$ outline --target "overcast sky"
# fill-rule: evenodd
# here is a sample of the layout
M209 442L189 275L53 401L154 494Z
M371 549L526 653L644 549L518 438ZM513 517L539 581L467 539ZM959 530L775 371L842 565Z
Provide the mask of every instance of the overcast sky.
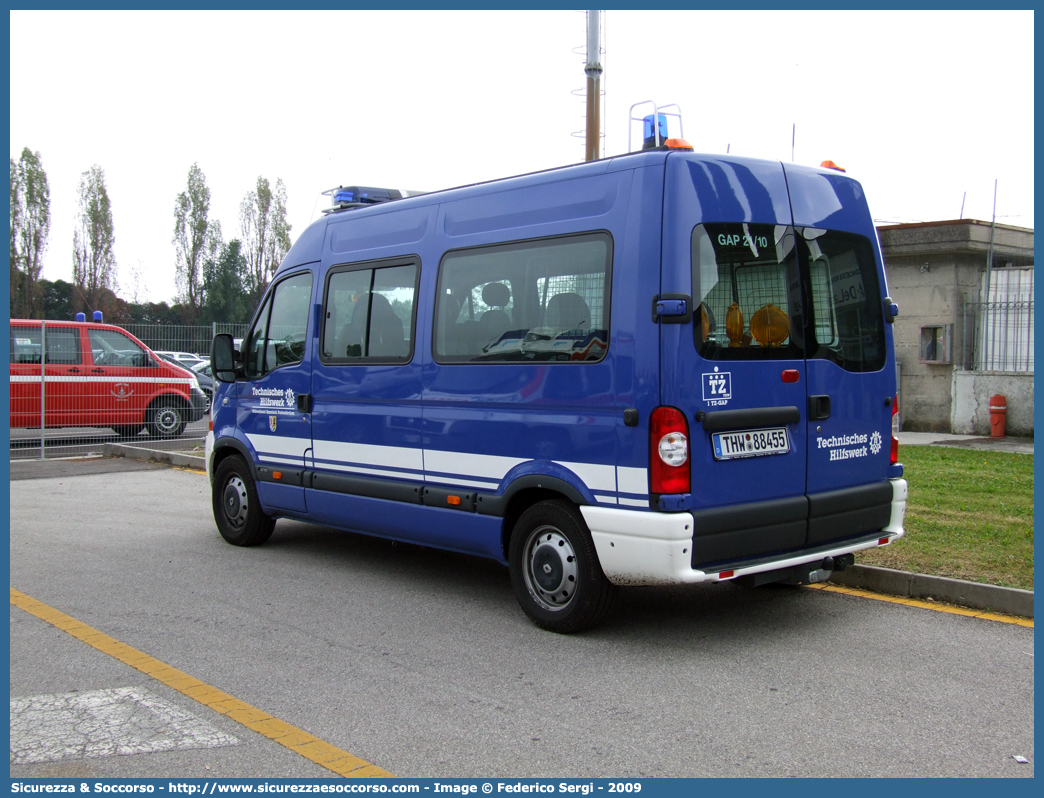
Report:
M239 236L238 205L260 175L286 183L292 239L320 214L320 191L341 184L432 190L583 161L584 100L571 92L584 89L585 13L572 11L465 12L140 12L11 12L11 158L25 146L39 152L50 183L53 222L43 278L71 280L73 235L80 175L95 163L103 167L113 210L120 295L167 302L174 298L173 208L192 162L199 163L212 193L211 217L220 220L226 240ZM877 223L943 220L964 217L990 220L996 178L998 223L1034 227L1033 12L761 12L606 12L604 16L604 155L627 151L629 106L643 100L680 105L685 137L700 151L791 161L792 125L796 125L795 162L813 165L830 158L863 183Z

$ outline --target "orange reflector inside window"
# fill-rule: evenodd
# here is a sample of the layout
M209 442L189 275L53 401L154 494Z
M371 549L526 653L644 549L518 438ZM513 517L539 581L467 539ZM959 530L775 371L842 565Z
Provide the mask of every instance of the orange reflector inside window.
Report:
M728 571L723 571L719 573L719 579L725 579L730 578L734 576L734 570L726 570Z
M456 506L461 504L461 498L455 495L451 495L447 497L447 502L448 504Z
M273 474L274 479L281 480L282 476L282 473L278 471L274 471Z

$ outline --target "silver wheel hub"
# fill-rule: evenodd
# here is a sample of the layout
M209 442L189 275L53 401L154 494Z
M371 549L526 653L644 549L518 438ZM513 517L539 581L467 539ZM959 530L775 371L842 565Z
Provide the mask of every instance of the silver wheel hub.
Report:
M527 589L536 602L546 610L558 611L566 608L572 601L577 586L578 572L575 552L567 539L555 527L543 526L532 532L526 544L524 554L524 575Z
M226 483L222 498L223 511L230 525L235 528L240 528L246 523L249 509L248 496L244 482L238 475L234 475Z
M180 415L177 410L170 408L161 408L156 415L156 424L159 430L163 433L167 433L175 431L180 423Z

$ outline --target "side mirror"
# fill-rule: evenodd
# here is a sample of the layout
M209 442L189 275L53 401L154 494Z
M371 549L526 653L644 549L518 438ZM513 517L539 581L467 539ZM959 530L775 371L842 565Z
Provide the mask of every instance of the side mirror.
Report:
M218 334L213 339L211 351L211 370L215 380L225 383L234 383L236 379L236 371L233 340L231 334Z

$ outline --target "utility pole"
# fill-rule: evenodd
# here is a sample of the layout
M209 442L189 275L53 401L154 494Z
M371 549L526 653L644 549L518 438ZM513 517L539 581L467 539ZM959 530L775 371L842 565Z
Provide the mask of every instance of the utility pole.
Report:
M585 161L597 160L600 155L600 93L600 80L603 69L600 60L600 11L589 9L587 31L587 58L585 66L585 73L587 77Z

